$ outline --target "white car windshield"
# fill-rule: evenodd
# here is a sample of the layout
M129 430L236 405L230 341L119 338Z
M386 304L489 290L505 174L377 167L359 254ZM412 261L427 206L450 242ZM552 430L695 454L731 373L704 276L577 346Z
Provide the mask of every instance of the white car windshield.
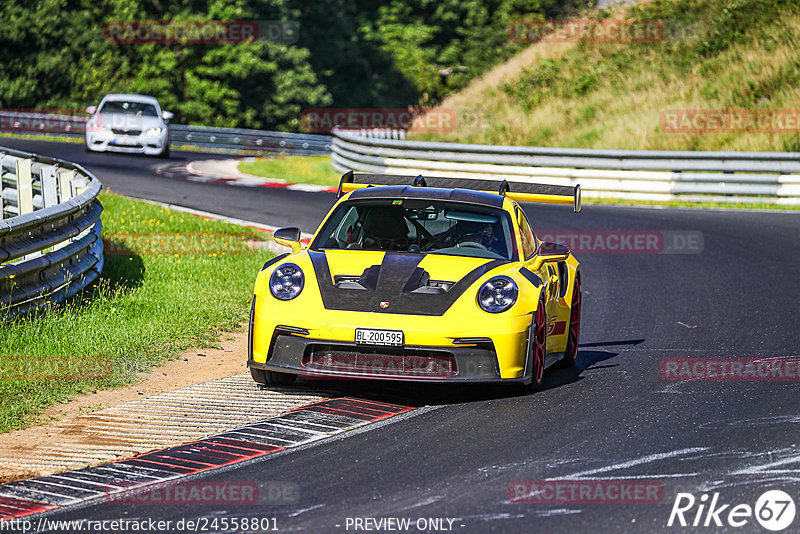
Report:
M387 200L378 200L346 202L339 205L320 231L311 248L317 250L332 249L396 251L414 253L428 253L500 259L514 259L516 253L509 215L502 210L462 203L419 200Z
M104 103L99 111L100 113L133 115L138 116L157 117L158 115L157 111L154 105L152 104L137 102L121 101L108 101Z

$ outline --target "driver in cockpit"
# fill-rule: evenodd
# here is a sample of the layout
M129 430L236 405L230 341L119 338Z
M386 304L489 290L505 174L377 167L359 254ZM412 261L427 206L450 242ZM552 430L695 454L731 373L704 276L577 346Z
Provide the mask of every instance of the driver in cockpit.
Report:
M499 255L503 257L507 257L508 252L503 236L503 232L499 222L491 223L464 221L459 221L455 227L454 240L455 247L466 247L483 248Z
M476 243L484 247L489 248L493 241L494 236L492 224L488 223L465 221L459 221L456 226L455 231L455 239L456 247L466 243Z

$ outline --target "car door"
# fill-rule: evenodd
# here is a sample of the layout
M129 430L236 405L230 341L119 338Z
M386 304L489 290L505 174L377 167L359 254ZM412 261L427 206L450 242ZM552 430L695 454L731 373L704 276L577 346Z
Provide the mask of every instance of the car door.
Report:
M545 309L548 323L547 328L548 333L547 346L548 353L555 351L558 344L555 336L563 334L565 325L558 319L561 311L560 307L564 284L559 273L559 262L547 262L542 266L537 274L545 285ZM517 221L521 235L523 254L525 260L531 259L536 253L539 243L523 210L517 207L516 211Z

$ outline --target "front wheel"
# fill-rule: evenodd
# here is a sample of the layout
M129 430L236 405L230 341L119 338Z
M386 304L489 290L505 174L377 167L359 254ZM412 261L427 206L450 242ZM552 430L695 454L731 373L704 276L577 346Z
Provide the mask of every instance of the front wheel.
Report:
M541 388L543 382L543 378L546 352L546 325L547 325L544 301L540 300L538 304L536 312L532 320L529 336L528 349L528 359L531 363L532 367L531 375L532 379L528 389L535 391Z
M267 386L290 386L296 381L297 375L293 374L276 372L253 368L251 367L250 369L252 377L256 383Z

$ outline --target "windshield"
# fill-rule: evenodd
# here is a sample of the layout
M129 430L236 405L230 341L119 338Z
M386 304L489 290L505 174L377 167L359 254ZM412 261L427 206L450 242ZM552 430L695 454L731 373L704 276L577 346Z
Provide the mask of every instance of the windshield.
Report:
M157 117L158 115L155 106L151 104L138 102L118 101L107 101L101 106L100 113L133 115L138 116Z
M510 218L503 210L452 202L434 202L423 200L387 200L377 200L346 202L338 206L322 228L311 246L312 250L335 249L396 251L414 253L429 253L497 259L515 259L516 252Z

